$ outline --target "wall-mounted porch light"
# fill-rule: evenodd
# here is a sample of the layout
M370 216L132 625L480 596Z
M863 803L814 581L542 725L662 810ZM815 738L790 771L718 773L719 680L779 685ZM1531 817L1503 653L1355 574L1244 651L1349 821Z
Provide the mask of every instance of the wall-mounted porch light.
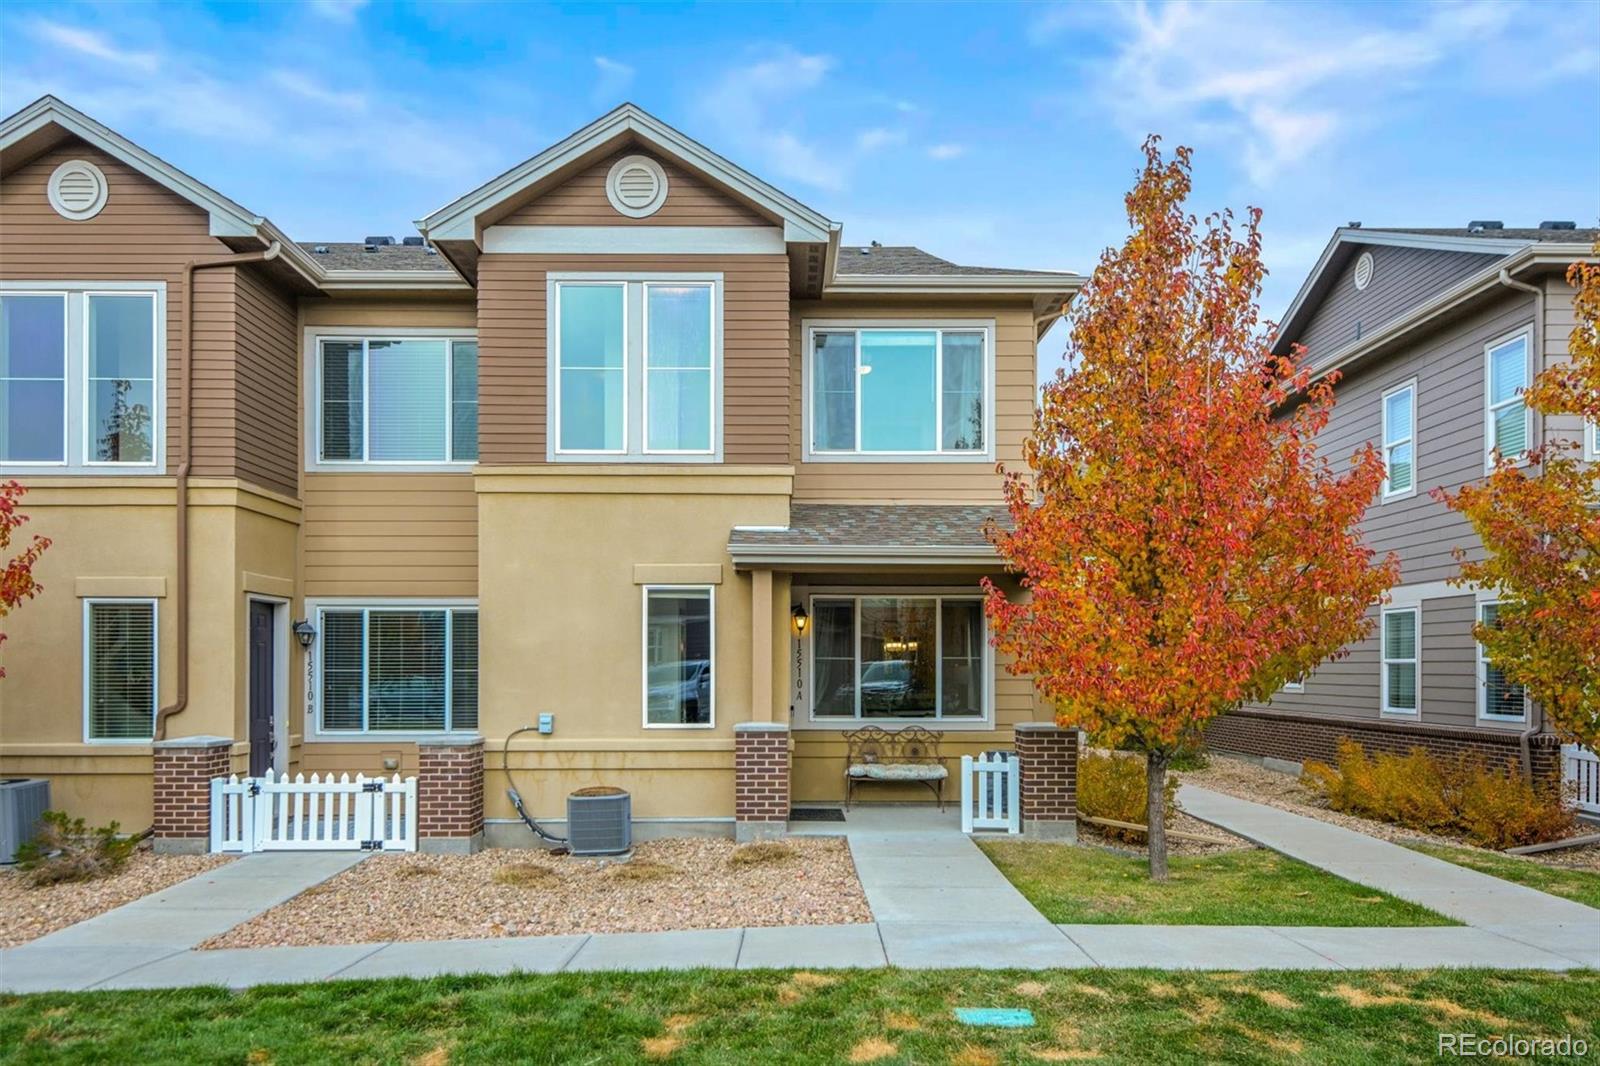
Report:
M791 617L791 625L794 636L798 639L803 639L808 629L810 619L803 605L797 605L792 606Z
M307 620L302 620L295 623L292 628L296 639L303 648L309 648L316 639L317 631L313 625Z

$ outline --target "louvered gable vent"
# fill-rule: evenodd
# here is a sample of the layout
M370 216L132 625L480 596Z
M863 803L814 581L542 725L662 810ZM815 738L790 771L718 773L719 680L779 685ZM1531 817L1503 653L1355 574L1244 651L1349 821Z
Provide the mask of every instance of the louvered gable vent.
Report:
M641 218L652 214L662 206L667 194L667 178L661 166L653 159L639 154L623 158L613 165L607 177L606 192L611 205L620 213L628 217Z
M55 211L66 218L76 221L86 220L95 216L105 205L108 192L105 176L94 164L84 160L71 160L62 164L53 172L48 184L48 200Z

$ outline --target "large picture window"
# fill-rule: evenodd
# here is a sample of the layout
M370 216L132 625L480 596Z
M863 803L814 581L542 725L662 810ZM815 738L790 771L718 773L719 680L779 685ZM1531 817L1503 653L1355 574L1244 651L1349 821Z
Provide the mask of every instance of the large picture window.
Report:
M817 326L809 328L809 365L810 453L818 458L861 456L925 456L986 457L989 453L990 332L986 326L925 328Z
M478 351L473 338L419 337L321 337L317 346L319 462L333 464L471 463L478 458Z
M880 596L819 596L812 599L812 649L811 702L813 719L930 719L981 720L987 716L986 632L981 599L968 597Z
M341 606L321 608L318 643L321 670L319 724L321 733L426 733L477 729L478 717L478 615L475 607Z
M84 691L86 740L93 742L128 742L149 741L153 735L158 692L156 603L150 600L85 600Z
M1410 607L1385 610L1382 615L1381 638L1382 678L1381 710L1385 714L1416 715L1419 710L1420 643L1420 608Z
M626 277L584 275L550 281L551 325L551 457L637 459L715 457L718 447L720 283L715 275Z
M648 727L711 727L714 723L714 612L712 587L646 587L645 592L644 642L644 724Z
M1479 688L1479 716L1485 720L1521 722L1526 718L1526 701L1522 686L1511 683L1505 676L1488 658L1485 646L1480 642L1476 644ZM1498 628L1499 603L1487 602L1479 605L1479 621L1487 628Z
M164 354L161 292L132 288L13 289L0 293L0 465L22 468L37 466L110 472L120 470L151 471L161 460Z
M1529 384L1529 334L1525 332L1490 346L1486 350L1487 405L1486 448L1491 464L1495 453L1505 458L1516 459L1527 451L1530 441L1529 413L1523 398L1523 392Z

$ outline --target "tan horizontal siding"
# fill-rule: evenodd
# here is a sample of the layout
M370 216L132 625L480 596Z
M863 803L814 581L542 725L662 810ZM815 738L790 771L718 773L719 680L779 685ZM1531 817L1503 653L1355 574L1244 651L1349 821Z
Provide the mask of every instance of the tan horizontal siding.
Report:
M252 273L240 271L235 283L238 323L236 374L237 433L236 462L241 477L291 495L298 493L299 423L296 311L292 302Z
M299 304L304 325L374 328L439 328L471 330L477 323L472 294L468 293L461 298L449 300L324 298L303 299Z
M1001 481L992 461L903 463L803 462L805 422L810 413L802 379L803 321L813 319L863 320L872 319L902 319L911 322L970 318L995 321L995 413L996 458L1010 467L1020 467L1022 444L1032 427L1036 390L1036 347L1031 308L1014 304L1007 306L943 308L936 305L899 302L835 304L824 301L796 302L791 317L791 371L790 454L795 465L794 500L814 502L1001 502Z
M303 548L305 596L477 596L477 503L471 474L331 473L307 472L304 476Z
M550 271L721 272L724 278L724 459L730 463L783 463L788 461L789 360L788 337L788 259L782 255L701 256L581 255L550 256L493 254L480 257L478 304L480 355L480 454L485 464L542 463L546 456L547 389L546 278Z
M770 226L772 221L717 187L673 163L653 155L630 149L611 155L499 219L499 225L573 225L577 226L616 225L668 226ZM625 155L645 154L661 165L667 176L668 192L666 200L653 215L637 219L618 213L610 204L604 185L612 165Z

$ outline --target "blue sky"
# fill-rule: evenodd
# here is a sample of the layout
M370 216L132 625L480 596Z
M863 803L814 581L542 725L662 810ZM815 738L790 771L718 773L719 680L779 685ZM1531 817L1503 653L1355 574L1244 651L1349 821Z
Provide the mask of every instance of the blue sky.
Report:
M343 0L255 5L85 4L12 0L0 9L0 109L7 113L51 91L306 241L414 233L412 221L628 99L844 224L847 242L914 243L960 263L1086 270L1125 230L1121 201L1148 131L1196 147L1196 208L1262 206L1269 279L1264 310L1278 316L1337 224L1458 226L1475 217L1526 226L1548 218L1600 222L1600 3L1242 4L560 6L510 3L396 4Z

